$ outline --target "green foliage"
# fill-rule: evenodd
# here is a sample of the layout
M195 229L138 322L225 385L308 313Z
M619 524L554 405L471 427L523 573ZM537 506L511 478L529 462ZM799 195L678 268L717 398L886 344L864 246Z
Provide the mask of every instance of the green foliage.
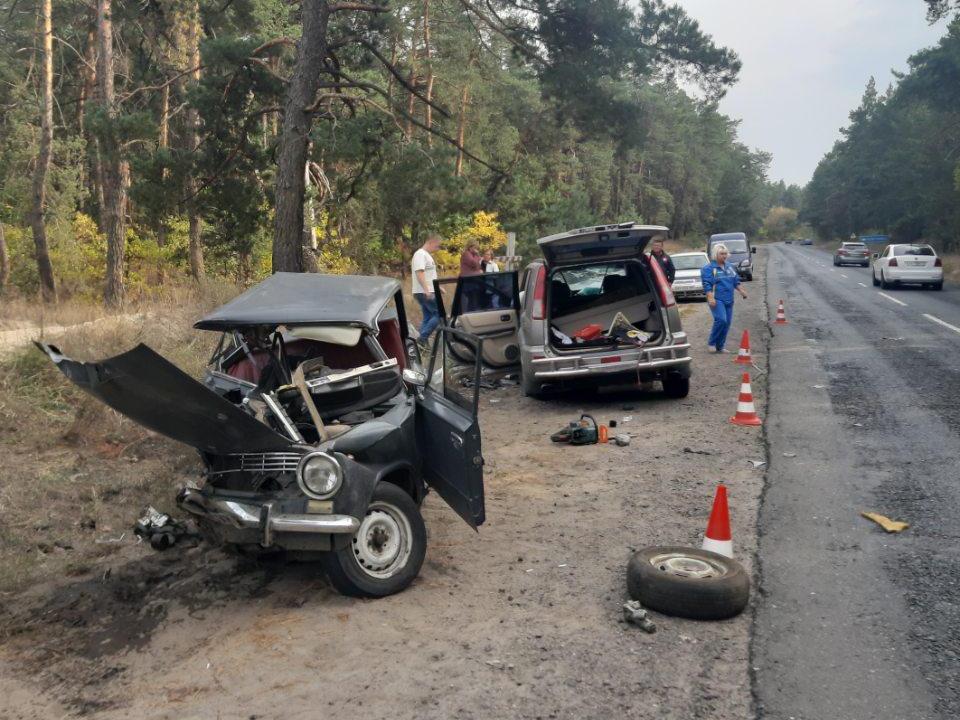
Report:
M521 13L513 0L493 0L483 6L505 21L502 34L456 4L430 0L431 50L428 63L422 22L425 0L391 0L388 13L338 12L331 22L331 36L346 39L328 60L329 81L336 71L358 84L321 97L310 134L311 185L308 192L317 237L316 264L325 272L405 272L412 251L432 229L448 237L446 266L454 269L463 243L470 239L500 248L506 230L517 232L519 253L532 258L539 236L590 223L633 219L668 225L676 236L727 230L757 231L769 207L798 203L765 181L770 156L746 147L737 139L736 122L718 113L715 102L735 80L741 64L732 50L718 46L683 10L660 0L537 0ZM90 10L77 0L55 3L55 68L58 108L46 213L52 260L63 295L99 296L105 261L96 178L98 153L108 139L129 164L131 181L125 276L133 296L188 277L189 216L199 219L207 274L247 283L270 273L278 128L300 28L299 5L285 0L200 0L201 79L193 78L189 38L197 26L193 0L113 4L118 108L111 118L93 101L82 57L89 47ZM0 52L0 219L7 229L15 287L32 294L37 282L26 216L39 135L38 78L30 53ZM6 48L34 47L35 7L0 0L8 12L0 36ZM415 99L373 52L396 60L397 74L418 89ZM431 74L432 111L423 100ZM698 86L699 100L679 88ZM462 129L464 154L453 143Z
M793 236L798 226L798 214L796 209L778 206L770 209L765 218L762 229L762 235L767 239L774 241L781 241Z
M841 237L869 232L884 232L903 242L923 238L939 244L946 249L956 249L960 226L960 190L957 186L960 106L960 19L954 20L937 46L918 53L909 59L909 71L885 94L878 91L873 80L868 83L859 107L850 113L850 123L831 151L821 160L805 192L801 215L822 237Z

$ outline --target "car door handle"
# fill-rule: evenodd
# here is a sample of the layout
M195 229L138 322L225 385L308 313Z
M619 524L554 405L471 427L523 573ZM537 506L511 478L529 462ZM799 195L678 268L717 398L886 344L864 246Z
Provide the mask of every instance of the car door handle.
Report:
M507 322L511 319L509 314L504 314L499 317L500 322Z
M463 438L455 433L451 432L450 435L450 439L453 445L458 449L462 449L464 443Z

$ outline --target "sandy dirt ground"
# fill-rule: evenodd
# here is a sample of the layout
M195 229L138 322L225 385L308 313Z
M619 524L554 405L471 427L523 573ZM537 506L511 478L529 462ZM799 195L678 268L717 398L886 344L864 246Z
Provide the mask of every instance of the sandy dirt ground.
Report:
M359 601L338 596L312 565L255 564L203 547L158 554L129 542L82 577L61 578L0 602L0 717L21 720L83 716L99 718L523 718L744 718L752 715L748 641L753 612L725 622L703 623L653 615L659 630L650 635L622 622L626 564L632 550L654 544L699 544L717 481L728 484L737 557L751 569L763 472L748 461L766 459L762 430L729 425L740 384L740 368L730 356L706 353L709 313L705 304L696 304L684 316L696 357L691 394L686 400L665 400L657 390L567 394L542 400L523 399L515 386L481 393L481 411L486 474L487 523L475 534L432 493L424 505L430 543L421 576L405 593L378 601ZM616 418L633 439L627 448L603 445L575 448L552 445L547 437L583 410L604 421ZM746 286L751 298L737 303L736 336L749 327L756 364L753 388L761 414L765 409L766 321L762 276Z

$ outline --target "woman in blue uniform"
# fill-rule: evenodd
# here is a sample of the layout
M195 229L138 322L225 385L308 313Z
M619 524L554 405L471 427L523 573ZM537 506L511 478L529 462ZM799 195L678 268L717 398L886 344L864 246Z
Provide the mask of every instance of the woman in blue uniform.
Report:
M740 286L740 279L736 269L726 263L729 252L725 245L718 243L712 247L712 261L701 269L702 283L714 321L708 342L718 353L727 352L724 348L728 332L733 319L734 291L739 293L745 300L747 296Z

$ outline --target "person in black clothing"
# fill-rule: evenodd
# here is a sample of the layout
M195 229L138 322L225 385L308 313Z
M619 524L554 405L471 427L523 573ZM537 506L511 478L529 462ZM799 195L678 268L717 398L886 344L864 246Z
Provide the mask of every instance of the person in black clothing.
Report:
M671 258L664 250L663 240L659 238L652 240L651 249L651 258L658 262L666 277L669 283L673 283L676 272L674 265Z

